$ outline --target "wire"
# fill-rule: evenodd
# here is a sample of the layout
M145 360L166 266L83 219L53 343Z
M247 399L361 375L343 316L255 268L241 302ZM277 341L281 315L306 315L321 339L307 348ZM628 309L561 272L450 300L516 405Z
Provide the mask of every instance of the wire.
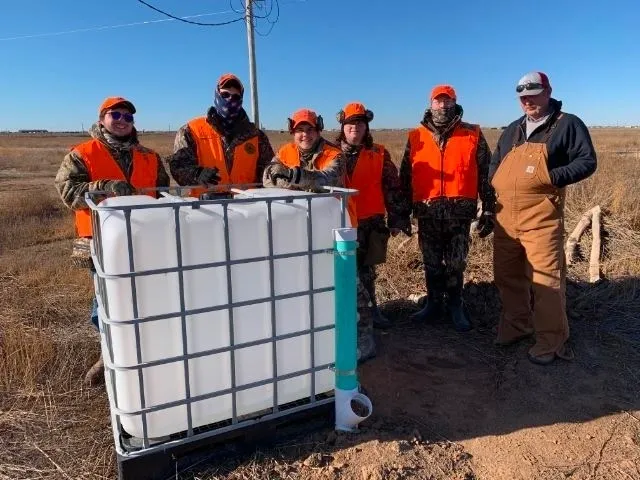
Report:
M266 33L260 32L254 21L255 32L259 35L265 37L269 35L278 21L279 19L280 11L279 0L272 0L271 7L267 16L270 16L273 9L273 5L275 4L276 12L276 16L275 20L267 19L270 25Z
M166 18L164 19L160 19L143 21L112 25L91 27L55 32L32 34L26 34L10 37L0 38L0 41L4 41L34 38L54 36L76 33L80 33L127 27L175 21L173 18ZM225 11L214 12L191 15L182 17L183 19L194 18L232 13L229 9Z
M206 23L193 21L189 20L179 17L175 16L152 5L148 3L143 0L136 0L140 3L155 11L175 20L190 24L202 26L222 26L232 24L237 22L244 21L244 16L229 21L216 23Z

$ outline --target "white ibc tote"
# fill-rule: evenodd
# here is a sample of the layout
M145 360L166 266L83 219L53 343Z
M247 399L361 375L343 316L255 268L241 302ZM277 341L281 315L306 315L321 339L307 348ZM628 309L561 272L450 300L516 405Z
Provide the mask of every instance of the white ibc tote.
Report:
M334 363L334 330L333 257L327 253L333 246L332 230L342 226L341 200L328 196L311 199L311 244L308 239L308 194L277 189L246 190L235 198L251 198L252 202L203 203L194 208L189 200L154 199L143 195L111 198L99 204L94 220L100 237L94 244L102 342L110 404L125 432L135 437L161 437L188 430L190 415L192 428L254 414L277 405L282 405L334 390L333 373L327 368L312 372L311 368ZM309 248L313 253L313 285L310 285ZM264 201L273 196L292 196L291 200ZM227 258L233 262L258 258L262 260L226 265ZM310 304L313 308L313 328L329 327L312 333ZM140 410L153 409L145 414L146 436ZM269 239L269 209L271 213L272 235ZM125 212L131 206L129 228ZM325 290L311 295L309 288ZM248 303L228 309L227 304ZM225 209L229 230L225 233ZM242 386L263 382L249 389ZM198 312L215 306L218 310ZM174 403L166 408L152 408ZM276 314L272 323L272 306Z

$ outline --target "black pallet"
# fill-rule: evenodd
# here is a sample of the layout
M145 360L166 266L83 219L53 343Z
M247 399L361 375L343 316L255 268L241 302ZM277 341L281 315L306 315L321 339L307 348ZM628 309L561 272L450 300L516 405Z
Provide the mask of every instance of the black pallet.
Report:
M124 456L117 454L119 480L160 480L175 479L177 474L186 473L195 465L215 465L228 460L230 456L246 453L256 449L256 447L272 447L290 438L334 425L334 403L330 402L284 416L245 426L216 435L160 449L151 453L134 456Z

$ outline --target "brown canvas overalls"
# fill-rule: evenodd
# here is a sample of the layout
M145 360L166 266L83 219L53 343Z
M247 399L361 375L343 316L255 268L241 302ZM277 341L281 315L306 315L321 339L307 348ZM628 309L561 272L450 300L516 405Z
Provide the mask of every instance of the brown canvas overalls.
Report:
M533 358L552 354L569 359L565 344L570 334L565 306L565 290L566 268L563 248L565 188L557 188L551 182L547 165L548 160L547 143L562 115L561 114L547 132L541 144L526 142L519 146L514 146L501 162L492 180L497 198L496 225L494 235L494 267L495 283L499 290L503 306L498 327L497 343L508 344L535 332L536 342L529 352Z

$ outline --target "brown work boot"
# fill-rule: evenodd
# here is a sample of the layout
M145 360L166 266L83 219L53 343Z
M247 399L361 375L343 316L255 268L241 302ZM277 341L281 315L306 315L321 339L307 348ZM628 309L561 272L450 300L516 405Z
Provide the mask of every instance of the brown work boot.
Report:
M91 387L99 385L103 383L105 379L104 376L104 364L103 359L101 355L97 362L91 367L85 376L84 380L84 384Z

